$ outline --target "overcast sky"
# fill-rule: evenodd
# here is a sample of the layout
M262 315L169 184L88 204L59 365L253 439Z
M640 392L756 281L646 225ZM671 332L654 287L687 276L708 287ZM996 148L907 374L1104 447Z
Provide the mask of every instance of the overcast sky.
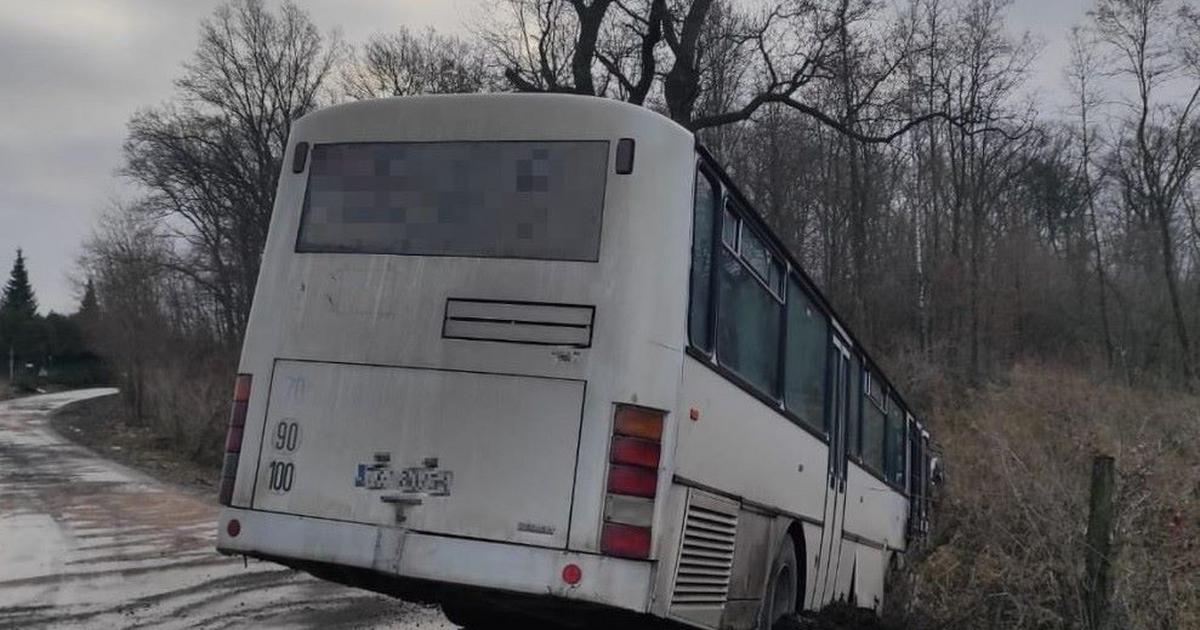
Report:
M0 284L6 279L18 246L24 248L42 311L75 311L78 296L71 282L81 244L93 227L97 214L116 199L129 197L129 187L116 176L126 121L137 108L162 103L172 95L172 81L196 44L198 21L210 14L220 0L0 0ZM465 21L477 15L482 0L296 0L323 30L338 28L351 44L401 25L462 32ZM1061 68L1067 53L1063 37L1072 24L1080 22L1093 0L1016 0L1009 16L1014 31L1029 31L1046 43L1032 82L1043 94L1061 92Z

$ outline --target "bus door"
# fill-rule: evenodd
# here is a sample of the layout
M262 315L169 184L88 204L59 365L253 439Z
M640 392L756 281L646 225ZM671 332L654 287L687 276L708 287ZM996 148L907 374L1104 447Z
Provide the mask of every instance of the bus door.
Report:
M835 333L832 338L832 351L830 355L828 410L829 452L826 484L826 495L821 543L815 582L810 592L813 599L811 607L821 607L835 596L835 585L838 572L849 568L839 568L840 561L846 497L846 454L847 450L846 425L850 400L851 371L848 344Z
M923 463L924 458L921 445L921 429L911 415L907 417L908 429L908 444L909 450L907 479L908 483L909 501L908 540L911 542L920 538L922 533L922 508L924 480Z

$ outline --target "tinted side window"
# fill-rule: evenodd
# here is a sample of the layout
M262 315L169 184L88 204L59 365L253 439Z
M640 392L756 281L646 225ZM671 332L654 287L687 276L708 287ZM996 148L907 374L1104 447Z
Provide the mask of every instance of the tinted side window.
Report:
M847 452L853 457L861 457L860 430L862 397L861 393L863 372L860 357L852 352L850 366L850 395L847 422Z
M903 487L905 474L904 441L905 414L897 399L893 396L889 405L886 429L886 453L885 472L887 480Z
M696 177L694 219L693 224L689 335L691 344L706 351L711 351L710 293L713 255L713 230L720 194L718 186L700 170Z
M718 293L719 313L717 325L717 356L720 363L731 369L761 391L773 396L778 396L778 380L782 306L743 262L735 251L726 246L721 246L718 261ZM724 229L728 230L731 215L727 210Z
M784 399L786 407L813 428L824 430L825 387L826 363L829 346L828 337L828 323L824 315L812 302L803 291L799 283L793 279L788 282L787 335Z
M868 381L868 397L863 403L862 431L861 436L863 461L868 467L879 473L884 473L884 452L885 426L886 420L883 406L876 400L884 400L881 394L875 392L880 386L880 381L872 376Z

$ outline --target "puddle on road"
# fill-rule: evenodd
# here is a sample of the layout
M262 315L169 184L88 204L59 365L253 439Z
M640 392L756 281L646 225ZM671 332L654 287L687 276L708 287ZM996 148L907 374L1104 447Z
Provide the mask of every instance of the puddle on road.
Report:
M61 558L46 551L64 548L67 543L53 518L44 514L20 513L22 514L0 516L0 565L2 573L0 579L5 581L61 572Z

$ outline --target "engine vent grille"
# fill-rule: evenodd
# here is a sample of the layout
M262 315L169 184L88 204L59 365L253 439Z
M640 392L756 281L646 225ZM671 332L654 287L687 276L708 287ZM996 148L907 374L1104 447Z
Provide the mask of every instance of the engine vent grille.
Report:
M589 305L576 305L451 298L447 300L442 334L443 338L531 344L571 346L579 348L590 348L595 308Z
M729 514L706 508L691 501L685 519L681 550L672 597L672 606L723 606L728 592L733 561L737 526L736 512Z

